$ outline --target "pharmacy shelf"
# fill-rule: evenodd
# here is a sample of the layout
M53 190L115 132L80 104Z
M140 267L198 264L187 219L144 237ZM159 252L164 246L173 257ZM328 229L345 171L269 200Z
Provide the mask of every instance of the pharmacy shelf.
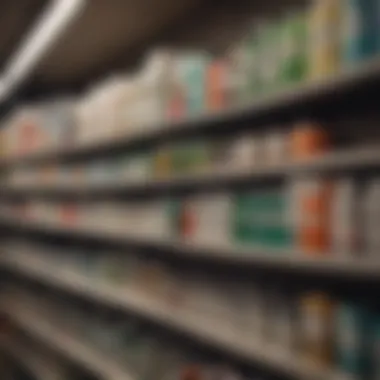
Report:
M229 325L201 316L190 311L177 308L165 304L135 290L129 290L125 288L118 289L109 285L105 285L98 281L91 281L79 274L71 271L54 269L44 261L31 258L23 255L21 259L17 259L17 254L4 256L1 260L1 265L28 277L105 305L114 308L133 312L162 325L180 332L204 344L215 347L235 357L254 363L259 363L264 366L301 380L348 380L340 373L330 371L303 360L288 350L278 346L249 338ZM22 319L21 323L27 327L31 325ZM21 318L18 313L16 318ZM31 324L35 323L32 318Z
M135 235L108 233L104 231L93 231L78 227L71 228L53 224L35 221L25 221L12 217L2 217L0 221L0 225L29 232L40 234L46 234L63 237L69 239L83 239L101 243L110 243L119 246L137 246L143 248L158 248L168 254L184 260L201 260L207 262L245 267L257 267L273 269L295 273L307 274L362 281L380 281L380 261L359 255L351 255L347 253L330 252L316 257L295 249L279 250L266 247L246 247L223 243L203 243L170 239L161 239Z
M331 109L333 102L343 99L350 95L361 94L360 89L376 84L380 81L380 60L376 58L353 69L347 70L338 75L292 87L273 95L265 96L246 105L230 110L216 112L191 118L181 121L172 122L164 121L148 129L144 128L144 132L123 138L112 139L99 142L85 144L42 152L18 158L6 159L0 164L3 168L12 166L37 164L43 162L80 160L106 154L122 152L126 150L138 148L160 141L181 137L202 132L206 130L212 131L242 122L258 123L277 123L285 119L289 121L289 116L293 117L297 110L301 111L299 115L305 115L304 109L313 110L323 107Z
M60 369L56 365L52 365L45 358L40 356L36 353L14 341L14 339L2 337L0 339L0 350L1 350L10 356L30 373L38 380L62 380Z
M69 359L81 365L100 377L105 380L132 380L133 378L118 364L113 360L96 351L89 345L72 336L68 335L59 328L52 325L46 321L39 315L34 315L27 307L22 307L15 309L10 308L6 305L3 305L2 312L9 316L19 327L63 355Z
M380 145L366 148L348 150L328 153L321 156L311 158L298 162L291 162L274 165L259 166L242 170L227 170L223 172L206 172L190 175L178 176L172 179L140 181L122 183L112 182L105 185L85 185L81 186L65 185L9 186L3 186L0 190L0 196L4 197L37 196L81 198L82 197L106 197L114 195L140 194L152 192L156 195L189 189L203 187L219 189L221 185L237 185L249 182L274 179L300 175L307 173L318 172L326 173L375 168L380 168Z

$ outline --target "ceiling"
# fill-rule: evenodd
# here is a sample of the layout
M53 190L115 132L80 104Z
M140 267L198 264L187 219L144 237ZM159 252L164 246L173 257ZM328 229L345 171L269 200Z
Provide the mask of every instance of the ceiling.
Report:
M72 85L86 82L95 77L102 75L114 67L120 67L135 60L138 52L142 51L145 46L164 33L166 29L178 19L185 18L196 6L199 0L110 0L89 0L82 13L70 27L57 44L45 57L35 73L35 78L41 85Z
M0 3L0 72L3 70L4 66L11 55L17 48L23 36L25 36L43 8L48 2L47 0L1 0Z
M257 0L220 0L216 3L211 0L88 0L81 13L63 34L52 48L46 53L17 94L17 101L25 97L78 90L85 88L91 83L114 71L130 69L139 63L147 49L160 44L199 47L216 50L225 48L241 31L242 26L252 22L253 13L261 14L268 5L285 3L282 1L269 1L264 3ZM0 0L0 71L15 50L48 2L48 0Z
M201 2L200 0L87 0L86 4L81 13L63 34L52 48L44 56L25 85L24 92L61 90L80 86L98 78L113 70L132 64L143 54L144 50L162 36L168 35L169 28L190 16ZM45 0L1 0L0 5L0 71L9 59L49 1Z

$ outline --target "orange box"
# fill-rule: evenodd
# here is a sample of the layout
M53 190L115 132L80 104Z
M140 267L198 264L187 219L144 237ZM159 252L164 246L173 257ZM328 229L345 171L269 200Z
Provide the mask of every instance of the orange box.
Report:
M298 199L300 220L297 229L298 244L300 249L307 254L318 255L326 254L331 246L331 218L332 186L328 181L321 179L311 179L302 184Z
M327 133L317 124L304 122L296 125L292 133L291 132L290 144L291 156L296 159L302 159L315 156L323 153L327 151L329 147L329 142Z
M206 103L207 109L213 110L224 109L227 105L226 83L227 73L227 67L226 62L221 60L217 60L209 64L207 71L206 78Z

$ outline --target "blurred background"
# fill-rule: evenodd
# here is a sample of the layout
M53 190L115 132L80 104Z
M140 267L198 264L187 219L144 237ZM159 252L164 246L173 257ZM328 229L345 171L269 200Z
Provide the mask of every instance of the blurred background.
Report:
M380 92L380 0L234 0L160 0L2 0L0 4L0 379L11 380L380 380L380 141L378 100Z

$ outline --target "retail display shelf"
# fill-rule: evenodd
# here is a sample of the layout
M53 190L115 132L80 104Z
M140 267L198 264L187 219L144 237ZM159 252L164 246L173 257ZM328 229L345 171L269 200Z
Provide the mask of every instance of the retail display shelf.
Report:
M360 293L380 286L380 264L376 224L380 216L380 145L376 96L380 91L380 51L352 56L336 37L337 56L326 68L305 48L314 44L308 25L315 16L322 19L311 30L345 23L348 13L379 34L380 27L359 6L322 7L299 4L288 14L286 5L276 4L256 10L248 1L229 7L186 0L187 7L181 7L173 0L164 1L161 7L167 13L166 22L195 21L196 33L184 33L157 19L150 27L153 38L141 37L147 44L135 60L113 54L116 71L98 79L81 70L76 73L48 63L48 76L41 71L21 95L4 100L0 163L0 229L3 239L0 251L0 269L3 273L0 309L5 328L0 337L0 350L6 359L40 380L93 377L100 380L128 380L162 378L180 373L183 378L192 372L220 377L306 380L354 380L341 356L347 351L345 335L355 334L366 343L361 352L369 377L375 377L376 322L380 315L376 302ZM99 9L84 10L80 24L96 27L99 12L116 25L103 39L110 50L128 42L122 24L138 36L142 29L132 30L119 11L103 4ZM288 54L272 54L290 44L298 48ZM365 331L355 321L364 313L368 322ZM277 58L268 72L266 54ZM64 46L76 32L75 27L62 41ZM353 322L343 324L347 309ZM156 43L170 46L156 49ZM97 46L98 60L103 59Z
M31 335L40 340L57 351L69 359L81 365L85 368L97 375L102 379L107 380L133 380L129 373L111 358L106 357L105 355L95 350L88 344L73 336L70 336L60 329L48 323L39 315L35 315L26 308L21 307L15 309L6 307L1 310L10 317L20 327Z
M57 380L61 379L60 374L59 368L57 368L56 364L52 365L44 358L36 353L29 350L21 345L13 339L4 336L0 338L0 349L4 352L9 355L17 362L23 367L38 380Z
M48 265L39 260L34 260L23 257L22 260L17 260L17 256L8 255L1 260L1 265L25 275L56 287L82 296L110 307L134 312L146 318L183 333L192 338L207 345L213 346L224 351L229 354L254 363L258 363L299 379L332 380L345 380L344 375L317 366L276 345L256 341L250 338L244 339L232 326L201 316L190 311L163 304L163 302L154 299L135 290L119 289L109 285L105 285L98 281L96 283L75 272L67 270L55 271ZM27 328L35 332L43 338L50 339L52 344L57 345L62 343L61 350L66 351L73 345L69 352L78 357L75 351L83 352L71 341L66 344L66 337L62 340L59 332L53 333L39 325L39 321L17 314L13 317ZM85 364L92 365L92 361L96 362L95 357L86 353L81 360Z
M277 123L284 118L289 119L289 113L312 106L313 108L323 105L330 108L334 99L342 99L350 93L357 94L360 88L369 84L374 84L380 77L380 60L376 58L357 67L346 70L336 76L291 87L274 94L270 94L248 104L232 109L210 113L193 117L180 121L169 122L163 121L150 128L144 128L144 132L139 133L129 136L95 142L83 143L79 145L44 151L21 157L5 159L1 162L0 166L4 168L19 165L33 165L42 162L73 160L80 160L105 154L122 152L128 149L142 146L159 141L185 136L206 130L212 130L217 131L219 127L246 121L258 123Z
M82 185L70 185L66 184L56 185L29 185L24 186L6 185L0 189L0 197L31 196L44 196L55 197L68 196L72 198L91 197L108 197L114 195L138 194L150 192L157 195L168 192L178 191L191 188L220 188L222 184L237 185L255 181L268 180L300 175L315 172L331 172L374 168L380 166L380 145L361 149L356 149L339 152L331 152L318 157L309 158L300 162L292 162L273 165L268 165L238 170L225 170L221 172L206 172L189 175L176 176L170 179L159 179L122 182L110 182L106 184Z
M118 246L137 246L143 248L155 248L184 260L201 260L214 263L248 267L261 267L298 273L332 276L338 278L346 278L351 280L378 281L380 277L380 262L374 258L357 255L350 255L344 252L326 252L326 254L315 256L296 249L279 249L255 246L251 247L230 244L219 242L207 243L193 242L189 240L169 239L162 239L128 233L120 234L97 230L91 230L78 227L68 227L46 222L30 221L25 221L12 217L0 217L0 225L34 233L50 234L67 238L92 240L98 242L114 243Z

